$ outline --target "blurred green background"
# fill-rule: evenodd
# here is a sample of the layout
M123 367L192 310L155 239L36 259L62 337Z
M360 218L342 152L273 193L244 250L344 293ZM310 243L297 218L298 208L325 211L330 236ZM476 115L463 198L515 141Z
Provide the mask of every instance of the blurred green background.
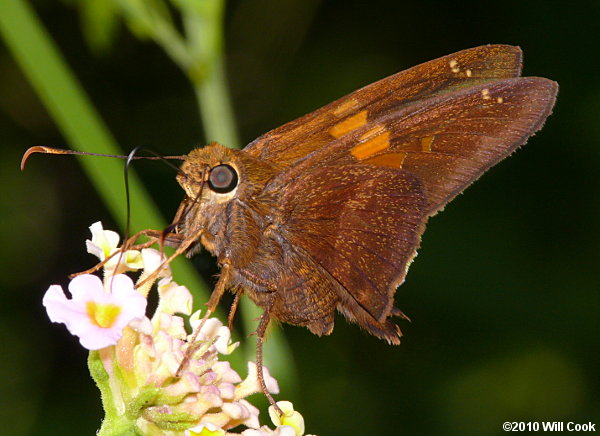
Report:
M281 380L282 398L292 400L305 417L308 432L324 435L497 435L504 421L548 421L600 422L600 231L600 121L599 42L600 2L506 1L502 2L390 1L243 0L227 2L225 14L225 59L232 103L242 143L373 81L422 62L466 48L488 43L520 44L525 53L524 75L544 76L560 82L558 104L543 130L510 159L498 165L430 222L418 256L396 298L397 305L412 318L412 323L401 322L405 336L402 346L391 347L339 319L333 335L319 339L300 327L283 326L296 369L295 380ZM5 44L0 43L1 238L0 311L0 427L15 435L94 434L102 415L98 393L86 371L86 354L62 326L49 324L40 299L50 283L67 284L67 274L90 267L95 260L84 252L90 223L99 220L116 230L120 219L110 214L74 158L35 155L23 174L18 167L25 148L38 144L69 147ZM90 28L107 26L100 13L84 19L76 1L29 1L115 138L125 151L143 143L165 154L182 154L206 142L193 90L185 76L155 43L140 40L118 22L109 33ZM183 196L169 167L144 161L135 167L166 220L170 219ZM199 255L193 263L209 283L216 272L214 259Z

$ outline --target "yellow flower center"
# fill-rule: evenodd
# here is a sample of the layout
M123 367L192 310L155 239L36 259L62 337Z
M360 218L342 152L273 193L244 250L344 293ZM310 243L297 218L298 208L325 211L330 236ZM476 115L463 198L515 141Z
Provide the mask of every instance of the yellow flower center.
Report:
M109 328L113 326L121 312L121 307L113 304L99 304L93 301L86 302L86 308L88 316L91 322L102 328Z

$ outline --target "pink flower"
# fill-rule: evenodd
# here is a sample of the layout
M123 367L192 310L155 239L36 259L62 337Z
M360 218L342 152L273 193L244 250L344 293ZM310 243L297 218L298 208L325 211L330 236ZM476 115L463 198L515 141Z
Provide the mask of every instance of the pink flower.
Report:
M78 336L82 345L88 350L95 350L116 344L123 334L123 330L132 320L139 320L144 319L147 300L135 290L132 280L126 275L117 275L108 279L106 290L99 277L92 275L81 275L73 279L69 285L69 291L72 296L70 300L66 297L61 287L57 285L50 286L43 298L43 303L52 322L64 323L72 334Z

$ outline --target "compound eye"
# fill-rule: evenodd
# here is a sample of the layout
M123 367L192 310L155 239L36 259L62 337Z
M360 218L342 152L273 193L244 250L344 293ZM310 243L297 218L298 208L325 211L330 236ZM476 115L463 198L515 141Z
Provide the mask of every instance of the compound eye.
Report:
M218 193L228 193L235 189L238 183L238 175L235 169L229 165L221 164L211 169L208 180L208 184L211 190Z

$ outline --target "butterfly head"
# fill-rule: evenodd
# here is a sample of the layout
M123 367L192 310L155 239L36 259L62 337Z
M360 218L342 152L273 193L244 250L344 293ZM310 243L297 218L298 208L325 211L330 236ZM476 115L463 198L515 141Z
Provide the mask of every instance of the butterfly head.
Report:
M217 143L211 143L205 147L196 149L189 153L181 167L181 171L177 178L179 183L186 192L189 198L196 199L204 203L224 203L229 201L236 195L240 181L240 167L235 156L236 152Z
M204 202L221 204L228 202L235 197L248 200L262 190L266 183L281 170L272 164L250 155L242 150L235 150L214 142L206 146L193 150L185 158L177 179L189 198Z

